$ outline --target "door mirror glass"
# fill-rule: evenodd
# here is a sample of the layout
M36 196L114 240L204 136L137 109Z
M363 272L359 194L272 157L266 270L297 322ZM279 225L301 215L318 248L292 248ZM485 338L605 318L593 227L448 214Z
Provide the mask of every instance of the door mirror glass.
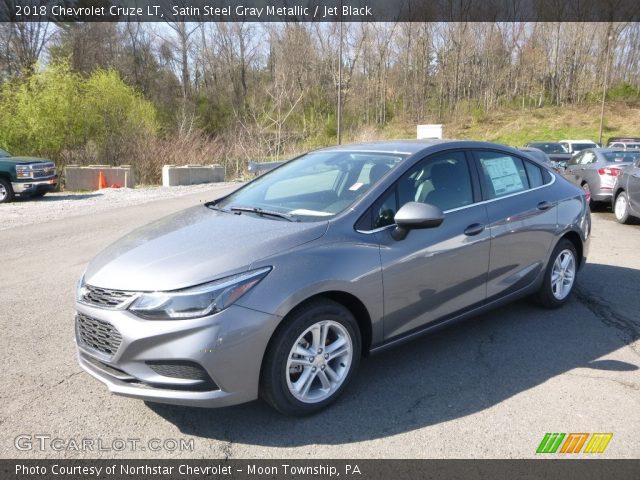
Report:
M438 227L444 221L444 215L442 211L439 207L430 204L417 202L408 202L400 208L393 218L397 226L393 233L395 240L403 240L411 229L421 229Z

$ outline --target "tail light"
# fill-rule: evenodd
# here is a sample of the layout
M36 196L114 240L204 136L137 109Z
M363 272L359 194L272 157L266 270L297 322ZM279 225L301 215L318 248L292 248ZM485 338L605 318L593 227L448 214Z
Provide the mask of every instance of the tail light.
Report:
M611 176L616 177L620 174L620 169L618 168L604 167L606 168L599 168L598 170L598 174L601 175L607 175Z

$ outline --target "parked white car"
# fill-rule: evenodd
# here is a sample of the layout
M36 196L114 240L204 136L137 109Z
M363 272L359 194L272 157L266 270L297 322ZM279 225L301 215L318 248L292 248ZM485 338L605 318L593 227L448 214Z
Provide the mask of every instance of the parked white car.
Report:
M573 154L586 149L595 148L600 147L596 143L590 140L584 139L582 140L560 140L559 142L566 151L568 153Z

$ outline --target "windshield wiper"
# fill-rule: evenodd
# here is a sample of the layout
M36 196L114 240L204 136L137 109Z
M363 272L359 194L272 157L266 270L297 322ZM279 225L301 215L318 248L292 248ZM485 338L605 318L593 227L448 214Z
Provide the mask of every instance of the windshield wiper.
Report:
M229 211L222 208L217 205L216 201L212 201L204 203L204 206L210 209L224 212L229 213Z
M292 222L299 221L294 219L293 216L285 213L270 210L266 210L258 207L232 206L228 209L235 212L247 212L254 213L261 216L271 216L285 219Z

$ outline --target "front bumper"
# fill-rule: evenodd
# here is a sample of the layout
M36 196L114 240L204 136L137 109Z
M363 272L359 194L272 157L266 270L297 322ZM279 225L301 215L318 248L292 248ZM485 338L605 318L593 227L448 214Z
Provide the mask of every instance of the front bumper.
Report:
M12 189L17 194L31 194L39 192L50 192L56 189L58 182L58 175L42 180L43 179L33 180L26 180L18 182L12 182Z
M76 324L76 341L79 363L84 370L105 384L112 393L152 402L201 407L219 407L243 403L257 398L261 363L267 344L281 317L276 316L234 305L217 314L199 319L156 321L140 319L126 310L108 310L76 303L77 312L109 324L116 328L122 339L114 354L109 355L91 348L79 336ZM198 365L204 369L212 381L213 388L204 390L197 381L161 375L151 368L152 363L159 362L189 362Z

